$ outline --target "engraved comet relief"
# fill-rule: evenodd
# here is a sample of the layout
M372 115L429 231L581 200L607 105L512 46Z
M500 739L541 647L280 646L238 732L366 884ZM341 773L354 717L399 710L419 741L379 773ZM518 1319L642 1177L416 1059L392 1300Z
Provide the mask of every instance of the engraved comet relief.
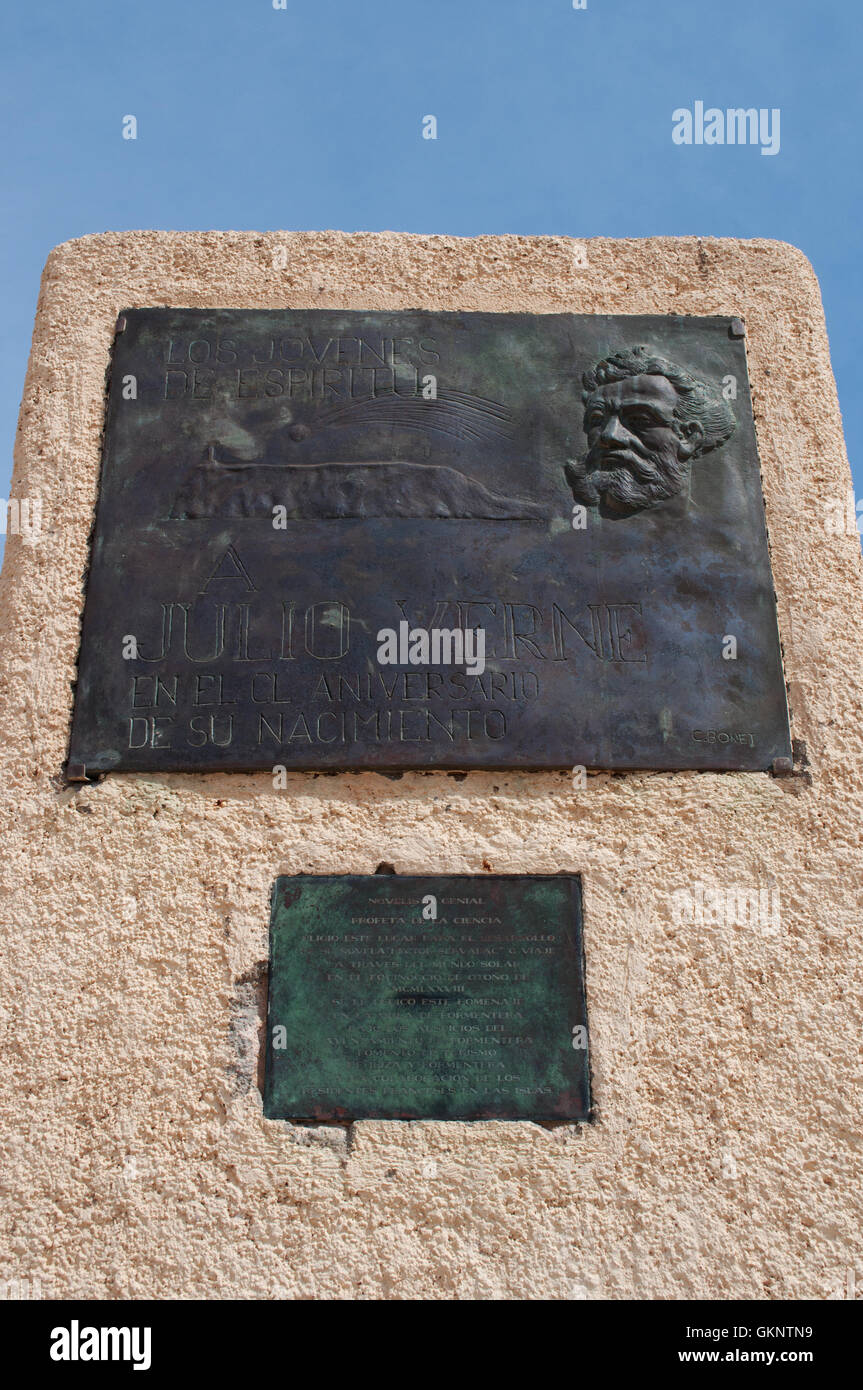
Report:
M304 461L302 454L310 442L318 445L332 433L335 452L339 428L366 429L383 435L404 430L488 446L513 436L512 414L505 405L461 392L440 390L430 398L391 395L341 404L321 413L310 422L295 422L286 432L285 446L298 454L269 461L222 458L219 444L208 445L203 460L189 468L172 506L171 519L267 517L279 509L286 519L406 518L544 520L547 509L530 499L501 494L451 464L406 459Z

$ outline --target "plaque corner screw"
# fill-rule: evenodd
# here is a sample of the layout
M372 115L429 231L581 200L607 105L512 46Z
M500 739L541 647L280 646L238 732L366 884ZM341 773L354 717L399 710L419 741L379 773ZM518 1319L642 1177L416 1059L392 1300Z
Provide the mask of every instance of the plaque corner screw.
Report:
M80 763L74 763L70 762L67 766L66 775L67 782L86 782L88 779L85 765Z
M744 338L746 333L745 324L743 320L739 318L733 318L729 326L729 337L736 339Z
M789 776L793 774L793 764L791 759L787 757L778 757L773 760L772 767L772 773L774 777Z
M125 331L127 326L127 319L125 315L122 314L117 317L115 325L115 334L119 334Z

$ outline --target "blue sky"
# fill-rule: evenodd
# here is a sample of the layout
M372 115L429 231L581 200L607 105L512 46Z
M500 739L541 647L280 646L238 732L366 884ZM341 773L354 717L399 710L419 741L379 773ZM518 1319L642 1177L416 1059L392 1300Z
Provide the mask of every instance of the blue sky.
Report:
M3 462L0 495L8 496L12 446L43 262L54 244L86 233L133 228L320 229L632 236L689 234L782 239L803 248L820 278L856 491L863 494L863 413L856 356L861 303L859 102L863 8L849 0L595 0L577 12L564 0L289 0L284 12L258 0L49 0L4 7L2 23L2 273L5 306L0 397ZM677 146L671 141L672 111L700 100L710 105L781 108L781 150L770 158L754 147ZM437 142L421 139L421 118L432 112L440 122ZM138 140L121 139L122 117L131 113L138 119Z

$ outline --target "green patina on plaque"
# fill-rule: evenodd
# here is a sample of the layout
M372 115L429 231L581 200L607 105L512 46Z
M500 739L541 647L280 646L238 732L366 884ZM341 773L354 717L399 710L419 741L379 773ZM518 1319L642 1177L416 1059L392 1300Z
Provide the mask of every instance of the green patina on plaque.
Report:
M268 1118L331 1121L378 1118L585 1120L590 1110L580 879L566 876L302 876L278 878L273 892L264 1112Z

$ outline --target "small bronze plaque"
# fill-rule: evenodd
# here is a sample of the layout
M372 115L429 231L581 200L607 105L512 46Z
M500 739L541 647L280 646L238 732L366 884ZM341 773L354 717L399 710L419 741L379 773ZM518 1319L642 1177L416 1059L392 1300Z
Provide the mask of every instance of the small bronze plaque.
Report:
M270 1118L333 1121L373 1118L584 1120L589 1116L589 1073L583 963L580 879L566 876L370 876L279 877L273 893L264 1113Z
M343 311L140 309L122 315L114 346L99 502L90 569L69 761L73 776L119 770L447 767L768 768L791 752L758 462L741 327L730 319Z

